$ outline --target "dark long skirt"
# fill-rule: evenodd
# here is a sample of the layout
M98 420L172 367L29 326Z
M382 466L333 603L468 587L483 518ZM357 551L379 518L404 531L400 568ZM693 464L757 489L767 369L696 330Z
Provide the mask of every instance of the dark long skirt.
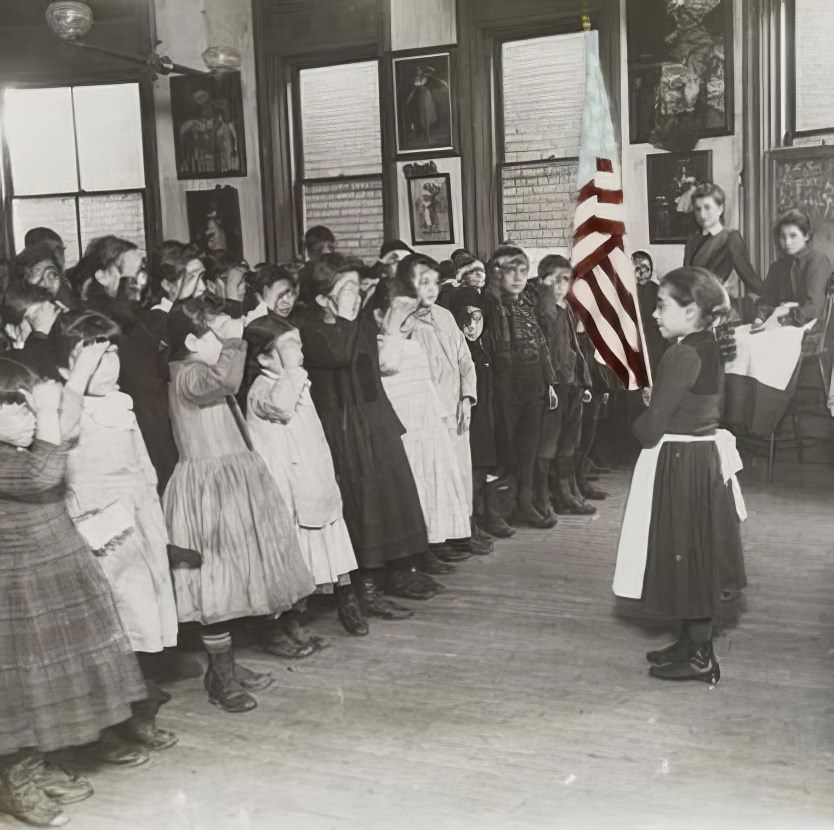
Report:
M400 435L381 417L374 417L372 404L361 416L355 407L345 411L337 424L324 417L322 421L331 451L344 506L344 516L359 566L363 569L380 568L391 562L424 553L428 548L427 532L417 490Z
M654 489L643 597L646 610L674 619L704 619L716 616L723 589L739 590L747 585L738 519L730 485L723 482L717 448L712 442L679 443L671 441L662 447L658 458Z

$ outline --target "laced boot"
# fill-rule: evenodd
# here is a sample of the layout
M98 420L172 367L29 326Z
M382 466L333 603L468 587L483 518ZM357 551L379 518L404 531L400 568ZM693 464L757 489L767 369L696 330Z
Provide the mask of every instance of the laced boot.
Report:
M686 681L691 680L705 682L716 686L720 679L720 668L714 652L712 638L704 643L696 645L695 651L687 661L651 666L649 671L650 675L659 679L678 681Z
M230 634L213 637L204 637L203 640L208 653L209 663L204 679L204 685L210 702L221 707L225 711L232 713L242 713L256 708L258 701L245 689L236 676Z

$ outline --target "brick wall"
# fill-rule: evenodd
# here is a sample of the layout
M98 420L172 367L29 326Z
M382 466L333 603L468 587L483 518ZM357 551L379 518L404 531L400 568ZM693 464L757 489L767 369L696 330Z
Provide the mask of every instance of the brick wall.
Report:
M513 241L522 246L538 248L559 247L570 247L574 206L577 197L576 188L577 162L551 162L547 161L528 165L504 167L502 177L503 238Z
M146 248L143 204L141 195L133 193L96 196L81 196L79 202L79 213L82 251L93 238L112 234L131 241L141 249Z
M524 246L538 248L569 247L576 194L576 161L558 161L577 156L584 96L584 46L581 33L507 42L502 47L504 146L505 163L521 163L502 169L502 236Z
M383 237L383 203L381 179L363 179L309 184L305 185L305 227L322 224L330 228L335 235L339 252L348 253L369 260L376 260Z

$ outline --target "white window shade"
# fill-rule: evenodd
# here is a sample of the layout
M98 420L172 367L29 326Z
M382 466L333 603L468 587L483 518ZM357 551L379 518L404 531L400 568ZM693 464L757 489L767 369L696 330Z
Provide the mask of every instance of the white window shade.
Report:
M370 61L302 70L300 74L300 94L304 171L304 179L343 176L377 175L381 173L381 150L379 104L378 65L376 61Z
M794 76L795 80L795 131L825 130L834 126L834 87L831 80L834 75L834 26L830 25L834 17L834 0L795 0L794 52L795 56Z
M8 145L14 185L14 194L18 196L75 192L78 188L78 183L71 92L69 88L46 88L42 89L10 89L5 91L3 117L5 134Z
M145 186L139 89L138 84L109 85L77 87L73 89L75 109L75 124L78 146L78 160L82 191L141 189Z
M585 87L584 36L582 32L507 42L502 45L502 84L505 163L538 161L552 157L561 158L578 156Z

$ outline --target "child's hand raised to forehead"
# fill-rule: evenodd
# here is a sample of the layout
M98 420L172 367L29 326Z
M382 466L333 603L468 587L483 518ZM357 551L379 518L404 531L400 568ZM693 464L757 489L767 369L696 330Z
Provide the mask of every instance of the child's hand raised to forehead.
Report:
M242 338L243 334L244 321L243 318L235 319L224 313L212 318L208 323L208 327L215 335L219 340L238 339Z
M70 372L66 387L81 395L85 393L90 380L98 367L104 355L111 346L109 341L91 343L83 346L77 356Z

